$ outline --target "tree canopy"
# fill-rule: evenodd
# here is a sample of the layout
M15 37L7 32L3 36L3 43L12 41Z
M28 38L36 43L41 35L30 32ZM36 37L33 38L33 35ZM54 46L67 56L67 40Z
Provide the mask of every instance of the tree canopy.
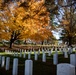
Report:
M68 43L70 45L73 43L76 38L76 17L75 19L76 15L76 1L74 0L0 0L0 37L1 35L0 40L6 39L4 40L10 40L10 47L12 43L16 40L22 39L23 40L30 39L37 42L41 41L48 40L53 37L51 31L53 30L59 32L57 31L61 32L61 35L63 39L62 39L63 41ZM62 29L62 33L61 31Z
M4 7L0 9L0 19L1 17L0 22L0 35L1 35L0 39L10 40L10 44L11 42L10 46L10 48L12 44L15 40L20 39L25 39L23 40L27 39L30 39L36 41L40 41L50 38L48 37L53 35L52 34L50 30L49 29L49 19L50 21L49 15L49 11L48 13L47 9L44 4L44 1L36 1L32 0L29 0L25 1L15 1L17 2L8 1L8 3L6 2ZM3 4L0 2L0 3L2 6Z
M62 39L65 43L66 41L68 45L69 46L75 43L76 37L76 17L75 19L76 15L76 7L75 2L70 0L71 1L66 1L66 5L62 5L62 8L64 12L63 13L62 20L61 21L61 25L59 26L61 26L63 30L61 34L62 34Z

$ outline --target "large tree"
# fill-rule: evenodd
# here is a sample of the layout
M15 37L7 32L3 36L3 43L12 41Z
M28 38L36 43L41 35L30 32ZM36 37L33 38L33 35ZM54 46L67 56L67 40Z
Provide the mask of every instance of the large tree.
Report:
M0 31L0 35L1 35L0 39L10 40L10 48L11 48L13 43L14 43L15 40L21 39L25 40L26 39L30 39L36 41L41 41L45 39L46 39L50 38L48 37L52 35L51 31L49 29L49 12L47 12L47 8L45 7L44 2L43 0L42 1L28 0L26 1L22 0L24 1L20 0L21 1L17 0L16 2L8 1L4 2L6 1L2 2L6 5L2 8L4 9L1 8L0 13L0 19L1 17L0 22L0 26L1 24L0 29L1 29Z
M63 29L61 35L62 33L62 37L61 37L64 42L67 42L67 45L70 46L73 44L74 44L74 43L76 39L76 1L74 0L66 0L64 1L65 0L61 1L58 3L61 7L62 8L61 15L62 13L62 18L60 24L61 22L60 27Z
M51 24L54 25L54 30L58 32L58 30L62 30L62 34L61 32L62 37L61 37L64 42L67 42L68 46L73 45L71 44L75 43L76 37L76 17L75 19L76 15L76 1L74 0L45 0L45 4L47 7L49 12L51 12L50 17L51 15L50 20Z

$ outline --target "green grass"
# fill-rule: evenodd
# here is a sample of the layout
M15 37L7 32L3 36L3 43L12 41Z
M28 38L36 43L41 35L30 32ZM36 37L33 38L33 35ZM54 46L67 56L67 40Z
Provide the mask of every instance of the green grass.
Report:
M0 43L0 46L2 46L4 45Z
M33 75L56 75L56 70L57 72L56 67L56 65L53 65L53 54L50 56L47 55L47 59L46 62L42 62L42 54L39 55L38 60L39 61L35 61L34 59L34 55L33 53L31 58L33 61ZM11 61L10 59L10 70L8 71L5 70L5 67L1 68L0 66L0 75L12 75L12 68L13 60L14 58L18 58L19 59L18 68L18 75L24 75L25 59L26 60L27 59L27 55L26 54L26 59L24 58L16 57L12 56L9 54L3 53L5 52L0 52L0 55L2 55L6 57L10 57ZM69 63L70 62L70 58L68 57L69 58L64 58L63 54L59 53L58 57L58 61L60 61L57 63Z

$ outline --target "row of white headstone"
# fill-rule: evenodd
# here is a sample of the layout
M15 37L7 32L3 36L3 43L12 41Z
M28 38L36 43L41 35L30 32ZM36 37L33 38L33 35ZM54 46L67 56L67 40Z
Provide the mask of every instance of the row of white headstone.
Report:
M57 75L75 75L76 59L76 54L71 54L70 57L70 64L66 63L58 64L56 63L58 63L56 57L55 60L54 64L57 64L57 71ZM25 63L25 71L24 75L32 75L33 69L33 61L31 60L26 60ZM6 57L2 56L2 61L1 59L1 55L0 57L0 61L1 67L4 67L5 65L5 69L8 70L9 70L10 64L10 57L7 57L6 60L6 67L5 64L5 58ZM17 75L18 73L18 58L14 58L13 63L13 68L12 75ZM53 56L58 57L58 55L56 54ZM44 55L45 57L45 54Z
M33 73L33 61L31 60L26 60L25 63L25 68L24 75L32 75ZM4 67L5 65L5 69L8 70L9 70L10 66L10 57L6 57L6 66L5 63L5 56L0 56L0 63L1 67ZM18 58L14 58L13 60L13 64L12 75L18 75Z
M76 55L74 54L71 54L70 57L70 64L64 63L66 64L62 63L64 64L58 64L58 55L57 50L53 56L53 64L56 65L57 65L57 75L75 75L75 71L76 63ZM47 51L46 49L46 53L43 49L42 52L42 61L45 62L46 62L46 54L47 52L49 57L51 55L51 51L49 50ZM64 57L67 58L68 58L68 50L67 52L65 48L64 50L60 52L64 53ZM34 50L35 60L38 60L38 56L40 53L40 49L37 54L36 50L35 52ZM28 59L31 59L31 53L33 51L28 52ZM26 52L25 50L23 57L24 55L24 59L26 56ZM19 54L14 52L14 56L19 56L17 55ZM22 52L24 51L21 52L20 50L20 57L22 57ZM72 51L70 52L72 53ZM13 73L15 73L14 71ZM72 65L71 66L71 64L72 64ZM74 66L73 67L73 65L74 65ZM66 67L65 68L65 66L66 66ZM70 70L67 70L68 69ZM16 71L16 70L15 69L15 71ZM28 70L27 69L27 71L28 71Z
M56 52L53 56L53 63L56 64L58 63L58 53ZM42 54L42 61L45 62L46 62L46 53L43 49ZM38 55L40 54L40 50L38 53L35 51L34 50L34 55L35 55L34 59L37 60L38 60ZM28 59L31 59L31 52L28 52ZM50 50L48 53L48 56L51 56L52 52ZM18 56L18 52L15 53L15 51L13 55L16 56ZM26 51L23 56L25 59L26 57ZM20 52L20 57L22 57L22 52Z
M53 56L53 64L57 65L58 63L58 57L57 50ZM43 49L42 51L42 61L45 62L46 62L46 53ZM71 60L70 58L72 64L73 63L76 67L76 64L72 62L75 60L76 60L76 58L72 53L70 56ZM40 50L39 49L38 54L35 50L34 52L35 56L35 60L38 60L38 55L40 54ZM64 51L64 57L67 58L68 58L68 53L65 49ZM33 51L31 51L29 52L28 53L28 59L32 58L31 57L31 53ZM48 57L49 56L51 55L51 51L49 49L47 53L48 53ZM17 55L19 54L14 52L14 56L19 56ZM24 57L25 59L26 56L26 52L25 50ZM20 58L22 56L22 52L20 52ZM72 59L73 58L75 59Z
M26 54L28 54L28 59L32 59L31 58L32 51L25 52L27 51L23 52L20 51L20 53L16 52L10 52L12 55L22 57L23 55L23 58L26 58ZM36 61L38 59L38 55L40 55L40 49L37 53L37 51L34 51L35 59ZM43 50L42 53L43 57L44 56L46 52ZM48 51L48 56L51 56L51 51ZM8 52L10 51L5 51Z
M69 48L63 47L65 48L57 48L53 49L55 48L48 49L50 48L46 49L42 49L44 48L38 50L38 54L40 54L40 52L44 52L45 50L45 53L49 53L51 50L51 52L55 51L59 51L63 53L66 52L71 53L76 50L76 48ZM16 51L19 51L15 53L21 52L20 53L26 52L27 53L32 52L30 53L35 52L34 48L33 50L25 50L21 49L23 50L20 49ZM5 50L5 53L6 51L9 55L11 52L11 54L15 52L9 50Z
M44 51L42 48L42 61L45 62L46 62L46 53L48 53L48 56L51 56L52 52L51 50ZM32 51L28 51L27 53L25 49L24 55L22 50L21 52L20 50L19 57L22 57L22 53L23 54L23 58L26 58L26 52L28 55L28 59L31 59L31 55ZM56 49L55 54L53 54L53 64L56 64L54 65L58 64L58 53ZM40 48L38 52L37 53L34 49L34 55L35 55L34 59L37 60L38 60L38 55L40 55ZM68 53L65 48L63 53L65 58L68 58ZM13 55L18 57L18 52L14 52L12 53ZM8 50L7 52L9 52Z

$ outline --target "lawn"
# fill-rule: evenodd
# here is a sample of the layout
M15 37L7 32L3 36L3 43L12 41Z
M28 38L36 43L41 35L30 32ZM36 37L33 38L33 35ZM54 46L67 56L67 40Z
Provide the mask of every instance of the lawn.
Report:
M56 75L56 70L57 72L56 67L56 65L53 65L53 55L49 56L48 55L49 54L45 54L47 55L46 59L46 62L42 62L42 54L40 54L37 61L34 60L34 54L30 55L32 56L31 59L32 61L33 59L33 75ZM18 68L18 75L24 75L24 69L25 63L24 65L25 61L27 59L27 55L26 55L26 59L25 58L17 57L12 56L9 54L5 54L4 52L0 52L0 56L1 54L6 57L10 57L11 61L10 62L10 70L8 71L5 70L5 67L1 68L0 66L0 75L12 75L12 68L13 60L14 58L18 58L19 59ZM69 63L70 62L70 58L68 57L69 58L64 58L63 54L59 53L58 58L58 63Z

